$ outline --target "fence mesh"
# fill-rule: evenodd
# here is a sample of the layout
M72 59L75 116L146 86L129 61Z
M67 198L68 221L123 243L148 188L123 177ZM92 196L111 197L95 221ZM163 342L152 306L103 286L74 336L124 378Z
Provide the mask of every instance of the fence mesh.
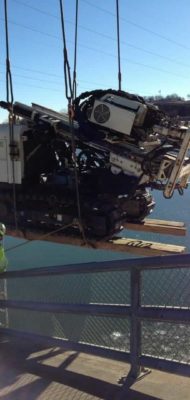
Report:
M184 362L190 364L190 326L183 324L178 324L163 322L142 322L142 353L144 354L171 360L174 361Z
M171 269L151 270L142 272L142 282L141 299L141 303L145 305L152 305L180 307L190 307L190 269L181 268L179 269Z
M167 269L147 271L142 272L142 280L141 303L143 305L161 306L161 310L167 307L190 308L190 270L181 268L179 269ZM142 324L142 353L157 357L164 358L181 362L185 362L190 364L190 326L181 323L153 322L144 322Z
M69 314L49 313L33 311L16 310L10 309L9 312L9 328L18 330L47 336L56 337L78 343L85 343L109 348L126 352L129 352L129 348L130 326L129 319L125 318L119 318Z
M45 303L84 304L130 304L130 273L127 271L122 272L118 271L116 272L79 274L50 276L42 277L15 279L8 280L8 300L33 301L37 301ZM80 343L86 343L106 347L123 351L129 351L129 344L130 326L128 318L123 318L69 314L30 311L9 309L9 328L50 336L57 337Z
M130 273L127 271L119 272L93 273L51 276L30 278L14 279L10 279L8 282L8 293L9 299L30 301L55 302L60 302L74 304L80 303L81 304L97 303L112 304L130 304Z
M130 272L115 271L111 272L66 275L29 278L16 278L8 280L8 299L12 300L48 302L78 304L130 304ZM9 309L9 328L62 338L68 340L81 343L86 343L129 352L130 320L126 318L54 313L50 313ZM190 308L190 270L184 268L163 270L142 271L141 300L142 305L158 306L162 308L169 307ZM142 321L142 354L190 363L190 326L180 323Z

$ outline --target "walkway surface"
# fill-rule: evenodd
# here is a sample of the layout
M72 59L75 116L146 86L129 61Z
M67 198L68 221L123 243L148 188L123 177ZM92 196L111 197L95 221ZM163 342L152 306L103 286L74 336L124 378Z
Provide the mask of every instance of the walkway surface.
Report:
M72 351L65 351L57 347L50 347L34 344L16 339L3 337L0 341L0 399L9 400L96 400L104 399L105 400L190 400L190 378L186 378L153 370L147 376L140 380L135 382L124 382L126 376L129 370L129 366L123 362L119 362Z

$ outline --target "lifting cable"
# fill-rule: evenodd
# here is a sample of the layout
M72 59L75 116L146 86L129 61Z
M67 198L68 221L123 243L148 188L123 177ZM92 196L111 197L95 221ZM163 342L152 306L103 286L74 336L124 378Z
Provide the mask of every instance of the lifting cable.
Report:
M9 45L8 24L7 2L7 0L4 0L4 4L5 24L6 48L6 91L7 103L9 103L9 126L10 154L12 166L12 170L13 190L13 207L14 213L15 227L17 231L18 226L17 221L17 216L16 195L15 174L15 167L14 162L15 152L14 131L14 123L13 104L14 100L12 79L10 63L9 52Z
M120 51L120 33L119 16L119 0L116 0L116 11L117 27L117 41L118 57L118 88L120 92L121 90L121 83L122 77L121 72L121 68Z
M76 74L77 56L77 45L78 27L78 0L76 0L76 6L75 23L75 39L74 56L74 60L73 77L73 102L76 98L77 94L77 89Z
M47 237L64 230L69 228L72 227L73 227L73 223L69 223L71 224L64 225L60 227L55 229L55 230L48 232L40 236L35 239L30 239L26 240L23 242L13 246L4 249L6 253L10 251L14 250L19 247L24 246L34 241L39 241L45 239Z
M66 97L70 106L71 106L71 101L73 97L72 84L71 80L70 67L68 59L68 55L67 51L66 42L65 27L64 20L63 7L62 0L59 0L60 4L61 23L62 32L63 46L64 67L64 71L65 87L65 91Z
M72 86L70 70L70 65L69 65L67 49L66 42L65 27L64 20L63 5L62 0L59 0L60 5L61 23L62 33L63 45L64 67L65 91L66 97L68 101L69 122L72 142L72 151L74 166L75 181L76 197L77 202L78 222L79 229L82 235L84 242L87 243L83 227L81 215L81 210L79 190L79 184L77 166L76 148L75 141L73 121L74 114L73 107L73 103L76 93L76 71L77 49L77 38L78 16L78 0L76 0L76 9L75 32L75 40L74 61L73 84Z

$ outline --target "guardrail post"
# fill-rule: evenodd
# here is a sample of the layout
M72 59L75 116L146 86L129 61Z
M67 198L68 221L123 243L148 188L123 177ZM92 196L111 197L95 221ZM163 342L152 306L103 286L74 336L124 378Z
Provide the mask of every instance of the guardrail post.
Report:
M138 317L138 310L140 306L141 300L141 271L133 267L130 272L131 276L131 288L130 286L131 294L131 315L130 338L130 350L131 368L129 374L132 378L136 379L140 373L140 364L139 362L141 354L141 322Z
M4 326L4 327L8 328L9 324L8 313L8 308L3 308L0 310L1 318L2 316L2 321L0 321L0 326ZM7 280L5 279L1 279L0 298L0 300L8 300L7 295Z

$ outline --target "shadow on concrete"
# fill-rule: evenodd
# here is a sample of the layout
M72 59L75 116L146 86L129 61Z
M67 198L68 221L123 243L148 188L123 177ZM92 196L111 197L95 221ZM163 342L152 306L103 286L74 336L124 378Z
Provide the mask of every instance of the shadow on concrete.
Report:
M3 394L0 398L2 400L14 400L23 399L32 400L36 400L41 393L43 393L43 391L47 389L50 383L41 379L36 379L35 381L25 384L27 385L22 385L21 387L15 388L6 394Z
M122 387L114 400L163 400L159 397L157 397L142 393L130 387L138 381L129 376L125 378L127 379L122 379L123 383ZM146 379L146 377L142 378L140 379Z
M12 386L12 390L7 394L0 395L0 399L5 400L11 400L22 399L33 400L38 398L38 396L48 389L52 382L60 383L59 389L62 393L62 399L69 399L70 396L65 394L69 387L72 392L78 391L76 396L70 397L78 399L90 399L94 397L105 400L161 400L160 398L147 395L141 393L131 387L135 382L132 378L127 378L123 385L115 384L96 377L88 376L82 373L82 364L80 370L74 371L65 369L80 355L76 352L70 354L58 367L56 366L41 364L41 362L51 357L53 363L53 357L59 354L64 354L63 350L26 342L16 339L11 338L0 342L0 361L1 381L0 389L2 389L8 386ZM28 374L33 377L33 381L23 380L22 387L19 382L23 374ZM2 364L5 368L1 370Z

